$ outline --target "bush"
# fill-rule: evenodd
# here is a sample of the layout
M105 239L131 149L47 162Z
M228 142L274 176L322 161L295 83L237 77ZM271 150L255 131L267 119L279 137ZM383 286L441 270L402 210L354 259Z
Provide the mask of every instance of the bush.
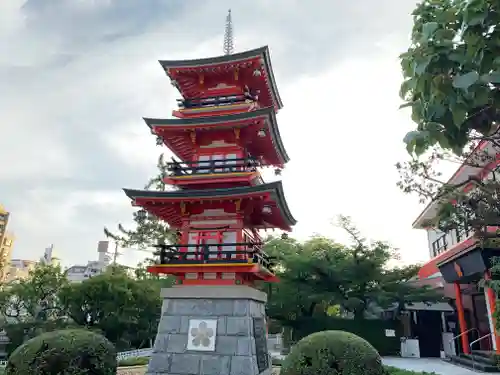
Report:
M147 365L149 362L150 358L148 357L136 357L134 358L127 358L123 359L118 362L118 367L127 367L134 366Z
M61 330L42 334L27 341L13 352L9 358L4 375L44 375L48 374L55 375L116 375L117 363L116 357L117 353L112 343L102 336L87 330L79 329L75 330Z
M280 375L387 375L386 371L383 366L381 358L378 352L365 340L349 332L337 331L325 331L312 334L299 341L296 345L292 347L290 354L286 357L283 363Z

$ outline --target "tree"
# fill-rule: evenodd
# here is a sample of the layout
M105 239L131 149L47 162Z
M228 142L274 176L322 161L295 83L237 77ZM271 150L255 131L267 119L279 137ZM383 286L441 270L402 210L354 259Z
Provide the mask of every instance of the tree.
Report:
M279 321L284 324L294 325L292 323L303 317L310 317L318 312L318 307L323 303L324 297L320 294L315 293L311 285L306 282L309 270L306 261L310 254L304 251L304 245L291 238L269 238L265 243L265 252L269 255L276 258L276 274L280 280L278 283L266 284L265 289L268 294L267 313L270 318Z
M147 280L137 280L130 278L123 269L116 268L91 278L81 283L68 284L60 293L60 300L66 312L78 326L82 326L99 331L116 345L119 350L124 350L134 347L150 346L150 340L154 338L159 320L161 307L160 284Z
M500 31L497 26L500 20L500 4L492 0L423 0L413 12L414 20L411 45L408 50L400 56L404 79L400 92L400 96L412 110L412 119L418 126L406 135L405 140L409 152L421 155L430 147L437 144L444 149L450 149L459 156L472 140L490 140L498 145L499 137L497 126L499 115L498 107L500 103L500 70L499 45Z
M35 269L31 271L27 279L17 281L3 287L0 291L0 314L8 318L12 321L20 322L41 321L45 321L62 317L63 315L58 295L61 289L68 283L65 274L59 266L47 265L37 265Z
M361 319L374 307L394 307L417 301L433 302L442 299L439 294L427 287L415 287L408 283L418 270L418 266L395 268L389 268L388 262L397 258L397 250L382 241L370 242L361 235L349 218L340 216L339 224L350 236L352 240L350 245L342 245L331 239L315 236L301 244L293 240L271 239L266 245L267 252L278 256L277 274L280 278L280 283L271 286L268 307L270 317L279 320L286 325L300 324L301 318L322 317L329 315L333 307L352 314L355 319Z
M104 232L107 237L117 241L120 246L125 247L132 247L136 246L142 249L155 245L159 242L175 242L177 238L177 233L171 229L165 222L141 208L132 214L135 225L135 229L131 230L127 229L121 224L118 225L118 233L113 233L105 227ZM159 172L157 176L151 178L149 182L145 185L144 190L166 191L169 186L164 183L164 179L167 175L167 164L164 160L164 154L161 154L158 159L157 167Z
M60 290L67 285L66 275L59 266L45 265L38 265L29 275L27 279L5 284L0 290L0 316L4 317L0 327L5 330L10 340L7 350L9 353L26 340L41 333L67 327L70 323L62 306L59 297Z
M489 0L426 0L421 2L413 12L414 22L412 33L412 42L407 52L401 54L401 62L404 78L400 94L405 103L403 107L410 107L416 128L409 132L404 139L411 157L410 161L396 164L401 176L399 186L404 192L417 194L422 201L433 199L440 209L435 219L426 224L446 232L466 226L482 241L497 241L497 234L488 231L488 226L495 226L500 220L500 211L497 203L500 196L499 180L494 176L488 181L477 175L482 168L487 176L497 168L496 155L500 150L500 128L498 128L500 96L500 62L498 41L500 37L500 31L496 25L500 20L499 3ZM470 167L472 173L459 180L444 181L440 168L446 161ZM474 185L474 190L464 192L464 187Z

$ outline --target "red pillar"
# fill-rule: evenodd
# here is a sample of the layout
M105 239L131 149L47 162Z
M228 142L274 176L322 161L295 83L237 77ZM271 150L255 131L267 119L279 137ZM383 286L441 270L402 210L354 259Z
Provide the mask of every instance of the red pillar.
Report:
M455 282L454 287L455 287L456 301L456 305L459 323L460 332L463 351L466 354L470 354L470 350L468 336L467 332L467 326L464 313L462 297L460 286L459 282Z
M500 338L497 333L496 324L496 320L494 316L494 314L496 307L496 297L494 291L490 288L486 288L487 297L487 301L485 302L489 304L489 309L491 316L491 320L493 328L492 337L492 339L494 339L496 343L496 353L500 353ZM491 276L489 271L487 270L484 275L485 280L491 280Z

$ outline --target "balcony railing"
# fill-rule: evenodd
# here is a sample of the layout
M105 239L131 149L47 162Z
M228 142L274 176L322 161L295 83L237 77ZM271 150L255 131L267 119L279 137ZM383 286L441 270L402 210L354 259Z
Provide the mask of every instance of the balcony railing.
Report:
M257 167L261 166L260 162L254 158L239 158L235 159L225 159L202 161L177 162L177 161L167 163L167 169L172 176L179 176L190 175L220 173L245 172L253 172L257 170Z
M262 243L220 243L218 244L179 244L173 245L161 244L155 246L159 249L155 254L158 258L158 264L178 265L193 264L191 265L202 264L223 264L232 263L236 264L247 263L250 258L254 264L259 264L271 271L274 266L274 257L270 257L266 253L262 251Z
M211 107L221 106L244 103L248 100L254 100L254 97L250 94L239 94L241 95L221 96L207 97L203 98L181 99L177 99L177 102L179 109L189 109Z
M468 226L464 226L456 229L452 229L435 240L432 244L432 253L434 257L439 255L446 251L450 248L467 239L474 233L473 229Z

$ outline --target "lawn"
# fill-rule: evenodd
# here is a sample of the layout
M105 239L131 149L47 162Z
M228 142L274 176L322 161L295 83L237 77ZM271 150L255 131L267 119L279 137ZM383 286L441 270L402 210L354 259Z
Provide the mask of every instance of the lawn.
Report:
M385 367L390 375L435 375L435 373L423 372L418 372L407 370L397 368L389 366L385 366Z

